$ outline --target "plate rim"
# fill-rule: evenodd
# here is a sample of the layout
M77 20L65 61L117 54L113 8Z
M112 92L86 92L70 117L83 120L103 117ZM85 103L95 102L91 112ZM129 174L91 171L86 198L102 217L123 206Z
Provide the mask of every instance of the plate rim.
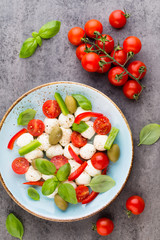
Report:
M24 210L37 217L42 219L51 221L56 222L72 222L86 219L95 215L104 209L108 206L116 199L123 189L128 180L133 164L133 157L134 153L133 142L133 138L131 130L128 122L126 118L118 106L106 95L100 91L88 85L77 82L69 81L59 81L55 82L52 82L43 84L36 87L26 92L22 95L15 101L13 103L6 112L3 117L0 123L0 132L4 122L8 115L15 106L25 97L31 93L37 90L47 86L59 84L67 84L71 85L71 84L85 87L97 92L98 93L109 100L117 109L120 113L124 120L127 126L131 139L132 147L132 151L131 164L129 169L128 174L125 180L125 181L118 192L106 205L94 212L83 217L81 217L73 219L56 219L42 216L30 210L18 201L13 195L7 187L0 172L0 180L2 184L2 185L8 194L16 204L17 204Z

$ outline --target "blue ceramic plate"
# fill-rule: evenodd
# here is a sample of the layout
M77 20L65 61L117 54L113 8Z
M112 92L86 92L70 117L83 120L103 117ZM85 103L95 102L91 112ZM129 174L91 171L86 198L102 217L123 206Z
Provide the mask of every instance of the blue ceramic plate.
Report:
M18 99L9 109L2 120L0 126L0 153L1 159L0 163L1 181L4 187L12 199L25 210L37 216L38 217L53 221L63 221L63 222L80 220L93 215L107 206L116 198L125 185L131 169L133 156L133 148L132 135L126 119L120 110L107 96L93 88L79 83L67 82L55 82L40 86L31 90ZM12 151L7 149L7 145L11 137L23 127L17 126L17 118L20 112L28 108L34 108L37 112L36 117L44 121L44 116L42 112L42 106L45 101L49 99L53 99L54 92L57 91L65 98L66 94L71 95L69 94L77 93L85 95L91 102L93 107L93 111L102 113L108 117L112 125L120 129L116 142L119 146L121 152L119 160L113 164L111 162L108 174L116 181L116 186L107 192L98 195L96 199L86 206L80 204L74 205L70 205L64 213L56 207L53 200L46 197L41 194L41 187L36 187L41 197L40 201L35 201L29 198L27 194L27 189L28 187L22 184L25 180L24 175L16 175L11 168L11 164L14 159L19 156L18 153L18 148L16 145Z

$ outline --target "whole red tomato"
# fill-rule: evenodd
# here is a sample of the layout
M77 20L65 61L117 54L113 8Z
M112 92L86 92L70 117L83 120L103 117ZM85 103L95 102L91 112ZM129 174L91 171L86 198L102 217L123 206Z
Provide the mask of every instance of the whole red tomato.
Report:
M83 56L81 63L84 69L89 72L95 72L97 71L99 67L99 63L100 59L99 55L93 52L89 53L88 53Z
M128 215L129 217L131 213L135 215L137 215L141 214L144 210L145 206L145 202L144 202L143 198L139 197L141 196L133 195L135 196L132 196L129 198L128 199L126 202L126 207L128 211Z
M102 34L102 36L99 36L97 41L96 39L96 44L102 49L103 49L103 45L104 45L104 49L107 53L111 53L114 48L114 40L111 36L106 34Z
M91 38L95 38L97 36L93 33L96 31L100 33L102 33L103 29L103 26L101 22L95 19L90 19L92 20L87 21L84 27L86 35Z
M124 65L125 61L126 63L127 57L127 53L122 49L124 48L119 47L119 48L112 51L110 55L112 56L110 57L114 57L115 60L122 65ZM113 62L114 65L119 65L117 63Z
M82 43L81 39L84 37L85 33L85 32L82 28L78 27L75 27L71 29L70 30L68 33L68 39L70 42L72 44L77 46Z
M134 80L131 80L127 81L123 87L123 92L126 97L130 99L134 99L137 100L142 89L141 85L136 81Z
M102 152L98 152L94 154L91 159L91 164L92 162L93 167L99 170L102 170L108 167L109 163L109 160L107 155Z
M143 62L139 61L134 61L130 63L128 67L128 71L135 77L141 79L145 76L147 70L146 66ZM133 79L132 76L131 78Z
M114 224L113 223L110 219L106 218L100 218L96 223L96 227L97 233L103 236L107 236L107 235L111 234L114 228Z
M113 67L109 72L108 75L108 79L112 85L117 86L121 86L125 84L128 79L128 74L125 73L123 68L118 66L117 67Z
M104 61L108 64L106 64L101 67L99 66L98 70L96 71L99 73L104 73L108 71L111 67L111 59L107 57L105 56L107 55L102 54L98 55L100 56L101 61Z
M131 53L137 54L141 49L141 45L142 47L140 39L134 36L130 36L126 38L123 43L123 48L126 53L133 52Z
M77 58L81 61L83 57L87 52L84 51L87 50L87 48L91 48L92 49L93 48L92 45L83 43L82 44L78 46L76 50L76 54Z
M129 16L131 15L127 14L121 10L116 10L112 12L109 17L109 21L112 27L117 28L122 28L126 23L126 19L130 17Z

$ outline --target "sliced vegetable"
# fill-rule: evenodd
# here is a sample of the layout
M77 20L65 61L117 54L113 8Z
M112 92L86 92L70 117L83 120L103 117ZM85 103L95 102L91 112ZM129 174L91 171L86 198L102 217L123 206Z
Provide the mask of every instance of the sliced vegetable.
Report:
M59 169L56 176L57 176L57 177L59 181L63 181L67 180L68 176L69 176L71 171L71 167L69 163L66 163L66 164L59 168Z
M56 92L54 96L58 103L61 110L64 115L68 115L69 113L69 112L65 103L62 98L60 94Z
M84 163L67 178L69 179L67 180L72 181L79 177L87 166L89 164L86 162L82 162Z
M82 164L83 164L83 162L74 151L70 145L69 144L68 150L70 154L77 163Z
M71 135L71 141L74 146L78 148L80 148L86 145L88 141L87 138L83 137L79 132L73 131Z
M51 160L51 161L55 166L57 171L60 167L61 167L67 163L68 163L68 158L64 157L66 156L60 155L56 155L58 156L54 156Z
M6 226L7 230L11 236L15 237L21 240L22 240L23 235L24 233L24 229L22 224L18 218L12 213L10 213L7 217L6 222Z
M72 128L72 130L77 132L82 133L88 129L90 127L83 121L82 120L79 124L73 123Z
M81 185L77 187L76 190L76 195L78 202L81 202L89 196L89 188L87 186Z
M108 137L104 147L107 151L108 150L111 148L114 141L119 131L120 130L115 127L112 127L111 131L110 132L109 137Z
M86 204L90 202L96 198L99 193L97 192L92 191L90 195L85 199L82 201L82 204Z
M45 159L41 158L37 158L35 164L36 162L36 166L39 172L43 173L41 174L49 175L53 175L55 173L56 169L55 165L51 162Z
M74 188L71 184L67 183L64 183L60 185L58 189L58 193L61 197L61 198L67 202L74 204L77 204L76 192Z
M15 173L20 174L24 174L28 171L29 167L29 162L27 161L28 160L22 157L19 157L15 159L12 163L12 168Z
M22 156L34 150L40 146L41 146L41 143L37 140L33 140L33 141L26 145L20 148L18 151L20 155L21 156Z
M33 109L26 109L26 110L20 113L19 116L17 120L17 124L20 125L27 125L28 124L30 120L34 119L35 115L36 115L36 111Z
M160 137L160 125L158 124L156 124L152 123L154 124L149 124L142 128L141 132L140 133L140 143L137 145L140 146L142 144L147 145L151 145L155 143Z
M93 127L96 133L100 135L106 135L110 132L111 128L111 124L108 118L104 116L100 116L102 117L98 117L94 122L94 123Z
M34 187L29 187L28 190L28 196L34 200L37 201L40 199L40 196L36 189L32 188Z
M7 148L8 146L8 149L12 150L15 142L22 134L27 133L27 129L24 128L18 132L13 136L9 142Z
M92 105L90 101L84 96L80 94L72 94L72 95L76 100L81 108L85 110L92 110Z
M44 184L44 181L29 181L31 182L26 182L22 184L28 185L41 186Z
M47 196L53 193L57 187L59 183L58 179L55 177L52 178L45 181L42 187L42 194L46 196Z
M41 135L44 131L45 130L45 126L42 120L37 119L33 119L31 120L30 120L27 126L27 129L30 134L35 137L37 137Z
M93 178L92 179L89 185L93 191L98 192L100 193L105 192L109 190L113 187L114 187L116 183L115 182L110 176L104 175L98 175Z
M104 115L100 113L88 112L84 112L86 113L82 113L78 115L75 119L74 123L79 124L80 124L81 120L82 120L87 117L100 117Z

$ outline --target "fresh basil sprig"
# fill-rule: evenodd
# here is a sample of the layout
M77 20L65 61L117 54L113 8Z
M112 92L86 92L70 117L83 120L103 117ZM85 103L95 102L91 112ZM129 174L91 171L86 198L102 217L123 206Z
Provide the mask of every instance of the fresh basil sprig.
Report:
M45 159L41 158L37 158L35 161L36 169L37 167L38 171L42 173L42 174L49 175L53 175L55 173L56 169L55 165L51 162Z
M72 204L77 204L76 192L74 188L71 184L68 183L64 183L60 185L58 189L58 193L61 197L61 198L67 202L71 203Z
M153 124L149 124L142 128L141 132L140 133L140 141L138 145L139 147L141 144L146 145L151 145L155 143L160 137L160 126L159 124L151 123Z
M90 127L83 121L81 121L80 124L73 123L72 128L72 130L77 132L82 133L88 129Z
M34 109L26 109L26 110L20 113L17 120L17 124L19 125L23 125L23 126L28 124L30 120L34 119L36 112Z
M11 213L7 216L6 223L6 227L10 235L19 239L22 240L23 235L24 233L24 229L22 224L18 218L12 213Z
M92 106L90 101L84 96L80 94L72 94L72 95L76 100L81 108L85 110L92 110Z
M115 182L110 176L104 175L98 175L94 177L91 181L89 185L93 191L101 193L105 192L109 190L113 187L114 187L116 183Z
M48 39L53 37L54 36L58 33L60 29L61 23L60 21L52 21L50 22L49 22L42 26L39 31L39 36L44 39Z
M40 199L40 196L36 189L32 188L34 187L29 187L28 190L28 196L34 200L37 201Z
M67 180L67 179L70 174L71 168L69 163L64 164L62 167L59 168L59 169L56 176L57 176L57 177L59 181L63 181Z
M52 178L45 181L42 187L42 194L46 196L47 196L53 193L57 187L59 182L57 178L55 177Z

